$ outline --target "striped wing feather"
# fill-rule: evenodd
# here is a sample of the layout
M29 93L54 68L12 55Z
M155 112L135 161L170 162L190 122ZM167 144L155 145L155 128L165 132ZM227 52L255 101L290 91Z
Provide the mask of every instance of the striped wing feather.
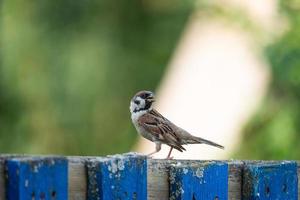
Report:
M182 152L182 151L186 149L181 145L181 141L179 137L176 134L176 133L168 123L169 123L169 121L156 111L154 109L149 112L143 115L139 118L139 125L141 126L156 138L156 140L160 141Z

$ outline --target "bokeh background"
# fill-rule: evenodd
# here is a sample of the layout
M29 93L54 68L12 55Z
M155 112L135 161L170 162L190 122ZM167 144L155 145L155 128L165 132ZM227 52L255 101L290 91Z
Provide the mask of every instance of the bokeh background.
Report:
M197 0L132 0L128 1L106 0L47 0L41 1L1 0L0 17L0 153L20 153L82 155L102 155L120 153L139 149L144 146L131 123L129 109L129 100L139 90L144 89L156 91L159 99L158 106L166 116L180 123L180 117L176 118L177 108L185 109L179 115L186 119L193 115L194 124L208 124L205 134L200 130L199 135L226 145L227 152L216 158L271 159L300 159L300 0L295 0L239 2L235 0L219 1ZM211 85L225 76L229 80L252 80L243 85L239 83ZM213 112L203 109L202 116L210 116L197 118L197 108L207 107L210 102L218 103ZM233 96L247 90L245 98L254 102L247 104L240 104L243 100ZM209 68L211 61L219 60L224 57L214 68ZM201 77L209 77L209 84L198 82ZM223 96L214 96L219 101L213 101L208 94L212 94L212 92ZM211 136L209 127L221 127ZM240 109L242 114L230 115L231 110ZM238 128L225 129L228 123L235 124ZM231 99L238 99L231 108L232 100L226 96L231 94ZM243 49L246 45L248 53L239 54ZM196 80L190 84L193 88L184 85L191 80ZM190 60L201 60L190 65ZM248 73L254 66L255 73ZM207 89L202 93L203 83ZM165 108L172 104L171 110ZM231 141L224 142L227 137ZM227 123L228 115L231 122Z

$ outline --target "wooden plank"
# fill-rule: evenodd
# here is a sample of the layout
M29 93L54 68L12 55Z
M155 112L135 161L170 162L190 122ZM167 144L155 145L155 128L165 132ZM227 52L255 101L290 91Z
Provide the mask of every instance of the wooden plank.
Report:
M243 180L243 199L248 200L256 200L258 199L263 200L267 199L282 200L298 200L298 187L297 166L296 162L286 161L280 162L258 162L253 163L249 162L245 163L244 169Z
M169 173L168 171L171 164L176 164L176 160L166 160L152 159L148 159L147 166L148 171L147 172L148 181L147 184L148 195L147 199L150 200L158 200L156 199L164 200L168 200L169 198L169 183L168 181Z
M69 182L68 189L68 194L69 200L85 200L87 196L87 177L86 162L90 159L92 159L92 157L81 157L77 156L79 157L68 157L68 170L68 184Z
M189 165L171 166L169 172L170 194L169 200L182 200L193 199L198 200L217 199L221 199L228 200L228 164L224 162L218 162L212 161L210 162L199 162L194 165Z
M206 161L184 160L162 160L148 159L147 164L147 180L148 178L147 187L147 195L148 199L153 200L160 199L165 200L169 199L169 177L168 173L169 173L170 166L187 164L192 165L196 162L208 162ZM68 157L69 162L68 167L68 192L70 200L83 200L87 199L87 171L85 166L85 162L92 159L96 159L95 157ZM238 200L242 199L242 174L244 161L227 161L229 166L228 189L228 199L234 200ZM4 155L0 155L0 200L5 200L5 186L4 161L9 158L10 159L14 157L19 158L26 158L30 157L34 159L39 158L48 158L46 157L27 155L16 155L6 154ZM264 161L253 161L249 162L245 161L245 163L249 163L256 164L262 163ZM300 182L298 180L298 200L300 200ZM300 165L300 161L298 161L298 179L300 180ZM273 162L266 162L269 163L275 163ZM104 159L98 157L98 159Z
M87 174L86 170L85 163L88 159L95 158L93 157L87 157L72 156L68 157L68 190L68 199L71 200L85 200L87 195ZM5 184L4 165L4 161L9 158L13 158L38 157L35 155L24 155L2 154L0 157L0 200L5 200ZM41 158L46 158L46 156L38 156Z
M233 200L241 200L242 198L242 178L244 162L231 160L232 161L228 161L229 168L228 187L228 199Z
M35 157L33 158L11 158L6 161L5 166L7 177L6 192L7 200L19 200L38 199L49 200L53 199L60 200L66 200L68 197L68 166L67 159L62 157L52 157L47 158Z
M5 159L4 157L0 157L0 200L5 200L5 177L4 173L5 169L4 164Z
M147 200L158 200L156 199L164 200L168 200L169 198L169 172L170 166L174 166L178 165L179 166L183 164L186 165L192 165L198 162L199 161L191 160L175 160L153 159L148 159L147 166L148 171L147 172L148 180L147 184L148 196Z
M5 170L5 161L10 158L18 157L19 156L23 157L27 156L23 154L16 155L18 154L0 154L0 200L5 200L6 191L5 186L5 177L6 179Z
M169 170L170 166L183 165L194 165L199 162L211 162L209 161L183 160L170 160L152 159L148 159L148 181L147 185L148 191L148 200L158 200L156 199L165 200L169 200ZM229 167L228 188L228 199L233 200L240 200L242 195L241 191L242 175L243 162L239 161L227 161Z
M300 200L300 161L297 161L298 167L298 172L297 170L298 176L298 200Z
M147 160L145 156L134 154L124 154L103 158L92 159L87 163L88 173L88 200L117 200L121 199L128 200L145 200L147 197Z
M85 163L88 159L95 158L93 157L87 157L71 156L69 157L68 158L68 185L69 189L68 194L68 199L71 200L84 200L86 199L87 191L87 174L86 170ZM5 184L4 165L4 161L9 158L15 158L34 157L38 157L35 155L25 155L1 154L0 159L0 200L5 200ZM47 158L44 156L38 156L41 158Z

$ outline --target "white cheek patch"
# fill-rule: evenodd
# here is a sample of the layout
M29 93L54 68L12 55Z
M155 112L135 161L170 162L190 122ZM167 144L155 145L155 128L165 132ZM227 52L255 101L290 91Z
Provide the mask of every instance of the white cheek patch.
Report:
M137 100L141 103L138 105L137 104L137 108L140 108L138 109L143 108L145 107L145 100L139 97L137 97L136 100Z
M137 104L133 102L135 101L131 101L130 105L129 109L130 107L130 112L132 113L136 110L140 110L144 108L145 108L145 104L146 104L144 99L143 99L139 97L137 97L136 100L137 100L141 103Z
M133 112L136 108L136 104L131 101L130 103L130 107L128 108L130 108L130 112L133 113Z

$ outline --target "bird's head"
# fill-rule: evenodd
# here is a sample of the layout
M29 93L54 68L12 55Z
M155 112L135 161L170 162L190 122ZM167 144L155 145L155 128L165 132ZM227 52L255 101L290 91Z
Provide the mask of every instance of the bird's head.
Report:
M141 111L144 111L152 109L152 104L155 100L154 95L154 93L150 91L141 91L137 93L136 93L132 99L131 98L130 107L130 112L133 113Z

